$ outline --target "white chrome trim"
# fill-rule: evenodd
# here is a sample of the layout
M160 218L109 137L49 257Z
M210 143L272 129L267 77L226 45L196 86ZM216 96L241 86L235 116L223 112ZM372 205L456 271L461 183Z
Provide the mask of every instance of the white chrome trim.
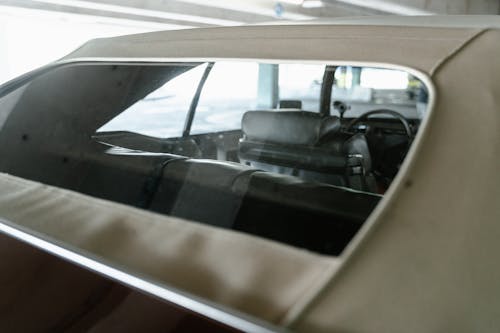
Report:
M127 273L124 268L120 268L108 263L92 254L52 239L37 232L29 231L28 229L6 220L0 219L0 233L7 235L61 258L128 286L182 307L229 326L245 332L260 332L264 333L279 332L285 332L285 330L270 325L233 310L224 309L220 306L212 303L207 302L159 282L152 281L137 274Z

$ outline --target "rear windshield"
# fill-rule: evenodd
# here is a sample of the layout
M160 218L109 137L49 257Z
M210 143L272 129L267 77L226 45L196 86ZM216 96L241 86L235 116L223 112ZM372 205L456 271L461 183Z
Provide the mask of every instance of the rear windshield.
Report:
M134 64L126 63L83 63L60 66L40 74L17 88L6 91L0 98L0 171L48 184L167 215L246 233L328 255L339 255L365 221L380 200L398 172L427 110L427 89L419 79L404 71L383 68L291 63L266 63L235 61L218 62Z

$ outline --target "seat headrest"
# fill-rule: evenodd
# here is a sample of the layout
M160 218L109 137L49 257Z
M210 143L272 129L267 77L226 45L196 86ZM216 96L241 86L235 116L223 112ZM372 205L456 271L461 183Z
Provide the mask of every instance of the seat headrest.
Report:
M280 100L279 103L279 109L296 109L301 110L302 108L302 101L300 100Z
M322 136L328 131L334 131L340 128L340 120L336 117L324 117L318 113L298 111L247 111L242 118L242 131L247 140L268 142L280 144L299 145L315 145Z

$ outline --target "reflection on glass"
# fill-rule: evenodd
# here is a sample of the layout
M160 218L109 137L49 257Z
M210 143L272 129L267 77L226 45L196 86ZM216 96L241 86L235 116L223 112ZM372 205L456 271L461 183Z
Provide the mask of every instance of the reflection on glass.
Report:
M398 173L419 128L427 101L426 90L419 80L405 72L378 68L338 67L308 64L261 64L254 62L222 61L210 66L206 63L120 64L84 64L63 66L43 74L24 86L0 97L0 109L6 109L0 134L2 142L21 142L17 145L0 144L0 171L170 216L174 216L222 228L232 229L327 255L339 255L368 217ZM285 100L296 102L297 107L279 108ZM267 108L257 108L259 102L268 101ZM191 129L187 125L191 115L194 119ZM320 94L331 89L333 95ZM344 113L338 116L341 105Z

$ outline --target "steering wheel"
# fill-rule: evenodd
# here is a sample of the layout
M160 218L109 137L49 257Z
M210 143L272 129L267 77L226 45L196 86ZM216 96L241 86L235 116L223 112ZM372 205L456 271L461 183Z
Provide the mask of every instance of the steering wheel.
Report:
M384 109L379 109L377 110L369 111L354 119L348 123L345 129L346 131L350 131L353 127L353 126L362 121L373 115L378 115L380 114L389 115L399 120L402 124L408 137L410 144L413 139L413 134L410 127L408 120L404 116L398 112L392 110Z

